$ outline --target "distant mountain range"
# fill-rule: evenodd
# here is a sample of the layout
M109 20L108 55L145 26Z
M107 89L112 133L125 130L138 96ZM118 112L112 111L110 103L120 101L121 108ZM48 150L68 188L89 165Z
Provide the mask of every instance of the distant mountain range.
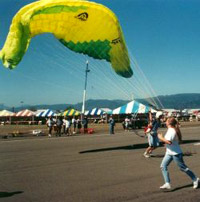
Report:
M195 109L196 108L200 108L200 93L192 93L188 94L182 94L168 95L164 95L148 99L160 100L160 101L164 107L164 108L183 109L191 108ZM86 109L88 110L92 109L96 107L99 108L107 108L114 109L127 103L131 101L129 100L102 100L104 99L98 100L93 100L91 99L86 101ZM27 108L31 110L43 109L62 110L73 108L81 111L82 103L78 103L76 104L63 104L45 105L47 104L41 105L36 105L32 106L28 105L24 105L23 108ZM5 109L7 109L13 111L18 111L22 109L21 107L12 108L4 106L0 104L0 110ZM142 103L144 104L148 104L147 99L136 99L137 101Z
M158 97L162 104L163 104L164 108L184 109L191 109L200 108L200 93L192 93L188 94L177 94L173 95L159 96Z

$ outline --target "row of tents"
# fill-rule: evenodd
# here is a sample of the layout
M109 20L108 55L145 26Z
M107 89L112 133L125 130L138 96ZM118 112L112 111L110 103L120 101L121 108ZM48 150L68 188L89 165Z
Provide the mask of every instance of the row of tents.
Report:
M113 110L96 108L93 109L85 112L84 116L99 116L105 114L113 115L126 114L141 114L148 113L150 109L150 107L146 105L140 103L136 101L132 101L124 105ZM79 111L74 109L70 109L60 113L56 113L55 111L49 109L39 110L38 110L34 112L30 110L26 109L15 113L5 110L0 111L0 117L31 117L33 116L38 117L42 117L61 116L78 116L82 113ZM153 112L156 112L156 110L153 110Z

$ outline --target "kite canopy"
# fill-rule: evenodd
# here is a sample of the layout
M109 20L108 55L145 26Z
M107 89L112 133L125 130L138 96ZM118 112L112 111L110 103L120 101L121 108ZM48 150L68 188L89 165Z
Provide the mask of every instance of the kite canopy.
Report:
M24 55L27 50L32 37L44 33L51 33L65 46L75 52L85 54L96 59L103 59L111 63L112 66L116 73L124 77L131 77L133 73L130 66L130 62L123 34L117 18L114 13L103 5L92 2L77 0L41 0L24 6L15 16L10 27L10 30L3 48L0 52L0 57L5 67L12 69L21 61Z

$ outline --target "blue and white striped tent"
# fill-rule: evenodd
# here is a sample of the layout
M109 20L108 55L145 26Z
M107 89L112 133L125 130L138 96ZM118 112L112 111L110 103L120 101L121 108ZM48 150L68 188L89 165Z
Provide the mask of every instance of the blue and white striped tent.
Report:
M136 101L132 101L128 103L127 104L117 108L111 111L109 114L126 114L141 113L148 113L150 109L150 107L140 103Z
M101 115L105 114L105 111L101 109L97 108L94 108L94 109L87 111L86 111L84 115L89 116L94 116Z
M36 112L36 117L47 117L56 116L56 112L55 114L52 110L48 109L46 110L41 111L41 109L37 114Z

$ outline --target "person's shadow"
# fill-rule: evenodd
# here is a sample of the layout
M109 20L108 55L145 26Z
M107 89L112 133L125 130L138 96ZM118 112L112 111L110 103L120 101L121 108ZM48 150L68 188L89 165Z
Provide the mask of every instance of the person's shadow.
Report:
M177 191L185 188L192 187L193 185L191 183L183 186L181 186L177 187L171 190L171 192Z
M16 191L14 192L0 192L0 198L12 197L14 195L23 193L23 191Z
M87 153L104 152L120 150L129 150L146 149L148 147L148 143L142 143L138 144L135 144L122 146L114 147L101 148L89 150L81 151L78 153L82 154ZM200 140L185 140L181 143L184 144L188 144L200 142ZM185 152L184 154L183 152L184 156L190 156L194 153L189 152ZM157 158L155 157L160 158L161 158L165 155L158 155L153 157ZM163 144L160 145L163 146Z
M186 188L194 186L190 183L191 184L189 184L182 186L177 187L173 189L167 190L161 190L164 192L173 192Z

